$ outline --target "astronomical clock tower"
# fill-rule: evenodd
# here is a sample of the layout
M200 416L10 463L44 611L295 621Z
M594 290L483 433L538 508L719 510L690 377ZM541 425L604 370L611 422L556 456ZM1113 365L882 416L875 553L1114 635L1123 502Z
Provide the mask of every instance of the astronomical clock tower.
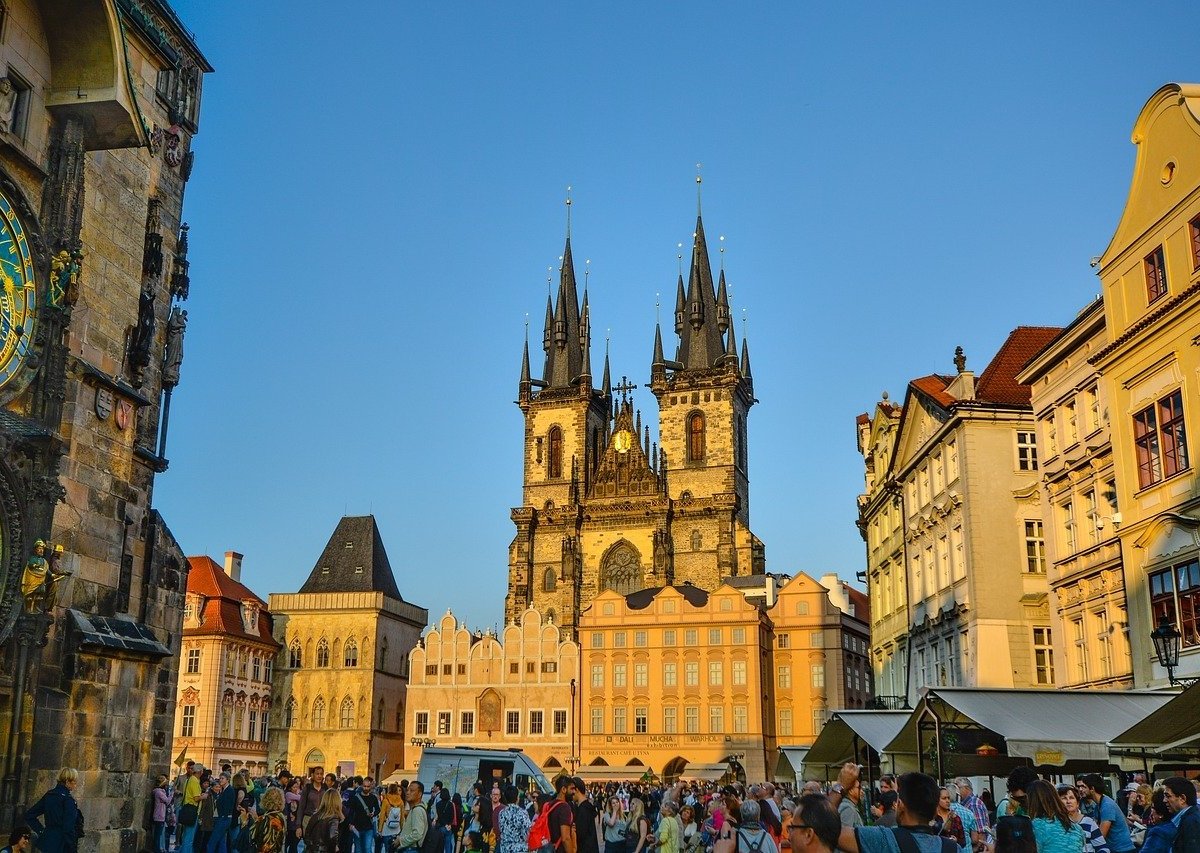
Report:
M689 583L711 592L726 578L765 572L764 548L749 526L747 416L755 401L747 343L737 346L723 269L715 286L701 217L697 219L687 286L679 275L674 328L679 341L673 359L665 358L661 328L655 328L649 387L659 408L656 438L634 404L635 385L624 379L614 387L607 354L599 387L593 386L590 350L590 307L586 288L580 305L568 234L556 299L548 299L543 337L544 365L540 380L532 376L528 340L522 358L518 403L524 417L523 501L510 512L517 532L510 546L506 622L513 623L531 606L572 634L593 598L607 588L625 594L648 588Z

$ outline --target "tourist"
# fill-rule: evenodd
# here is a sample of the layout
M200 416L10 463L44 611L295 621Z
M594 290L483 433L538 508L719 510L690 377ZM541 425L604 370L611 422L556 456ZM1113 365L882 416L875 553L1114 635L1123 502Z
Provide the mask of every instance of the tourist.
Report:
M1135 823L1146 825L1149 821L1150 801L1153 791L1149 786L1143 786L1135 782L1129 782L1122 791L1126 796L1125 811L1127 822L1131 824ZM1142 787L1146 787L1146 792L1142 791Z
M30 853L32 847L31 830L24 825L13 830L10 835L8 845L0 850L0 853Z
M651 825L649 819L645 814L645 805L640 796L631 796L626 835L626 850L630 853L643 853L653 842L653 836L650 831Z
M1178 833L1173 846L1174 853L1200 853L1200 815L1197 808L1197 787L1185 778L1175 776L1166 779L1163 783L1165 803L1173 813L1172 822L1178 827Z
M1029 785L1038 778L1036 771L1026 766L1020 766L1013 769L1006 780L1007 796L997 804L996 812L997 818L1004 816L1028 816L1025 808L1026 792Z
M919 773L904 773L897 778L898 801L896 807L897 827L842 826L837 846L845 853L900 853L899 838L911 839L919 853L958 853L958 848L952 840L939 837L931 825L938 808L939 787L932 777ZM838 781L844 791L858 785L859 767L848 762L839 773Z
M493 822L497 843L497 853L526 853L528 848L528 837L533 823L527 811L518 805L519 790L511 784L506 786L502 792L503 805L498 811L493 813ZM482 838L477 831L471 833L479 836L482 844Z
M152 792L151 837L153 853L166 853L167 849L166 831L167 819L171 809L172 795L169 788L168 777L164 774L159 774Z
M287 828L287 834L286 853L297 853L301 834L299 830L301 829L300 816L302 779L298 775L289 779L284 792L284 812Z
M1030 783L1025 790L1025 807L1032 824L1039 853L1083 853L1086 838L1084 830L1072 822L1063 803L1054 787L1049 782L1039 779Z
M761 807L756 799L747 799L740 805L740 819L735 826L732 820L728 821L714 848L714 853L778 853L778 848L770 834L761 822Z
M1038 853L1038 848L1031 820L1026 815L1002 815L997 818L995 831L996 839L994 853Z
M405 790L405 798L409 809L403 827L395 842L396 853L402 853L419 849L430 827L428 808L424 801L424 784L417 780L412 780Z
M400 785L393 782L388 785L381 798L377 832L376 853L391 853L392 843L401 831L407 811Z
M319 809L322 795L325 789L323 767L317 766L310 769L308 782L302 789L299 811L300 819L300 824L296 832L297 841L301 838L311 819Z
M349 812L347 816L350 834L352 836L354 853L376 853L375 846L376 821L380 812L380 802L374 791L374 779L366 776L360 786L349 799ZM453 853L452 849L446 853Z
M1152 792L1150 803L1152 808L1148 814L1149 823L1145 832L1141 853L1171 853L1178 834L1178 827L1172 819L1171 810L1166 798L1169 789L1164 787Z
M862 798L862 786L856 778L852 784L842 786L841 798L837 804L838 811L843 827L851 828L863 825L862 815L859 811L859 804Z
M576 853L574 814L569 802L574 785L571 777L561 776L555 780L555 800L550 803L547 815L550 843L555 853Z
M977 844L986 845L992 843L991 822L988 806L982 798L974 794L972 781L966 777L958 777L954 782L959 794L959 803L973 815L975 822L975 830L978 834Z
M693 804L685 805L680 809L679 818L681 826L681 850L685 853L698 853L701 846L703 834L699 824L696 819L696 812L697 806L693 801Z
M659 853L680 853L681 845L681 827L676 815L677 806L674 800L664 799L660 807L660 819L655 834L655 845ZM580 853L584 853L581 848Z
M344 818L341 795L334 786L322 792L319 808L312 816L304 830L303 839L305 846L305 853L339 853L340 825Z
M579 776L571 779L570 795L573 811L573 821L575 829L576 846L578 853L599 853L599 818L596 808L588 796L586 785Z
M629 824L620 795L609 796L606 808L602 817L602 825L604 841L604 853L625 853L626 833Z
M1057 792L1072 822L1079 826L1085 835L1084 853L1110 853L1110 849L1097 823L1091 818L1083 814L1080 805L1077 791L1074 786L1067 784L1057 786Z
M874 826L893 827L897 825L895 807L898 797L894 789L881 792L872 804L871 809Z
M288 842L287 822L284 812L284 794L278 787L271 787L263 792L257 810L261 812L248 829L251 853L282 853Z
M215 819L216 796L219 792L220 779L214 779L210 771L206 769L202 773L200 779L201 792L198 813L198 822L194 848L201 853L207 851Z
M834 853L838 845L840 832L842 827L840 817L824 795L820 794L805 794L793 808L788 829L788 841L793 853ZM895 791L887 791L889 795L895 796Z
M1104 780L1099 774L1087 774L1080 779L1087 792L1087 796L1096 806L1096 813L1094 817L1107 841L1112 853L1132 853L1134 846L1125 817L1113 799L1104 794Z
M953 839L960 849L967 847L967 835L962 819L952 808L951 795L949 789L944 787L939 789L939 796L937 809L933 821L933 825L941 837Z
M74 853L83 834L83 818L73 794L78 784L78 771L73 768L63 768L58 775L56 786L41 797L24 815L24 820L36 836L36 848L43 853Z

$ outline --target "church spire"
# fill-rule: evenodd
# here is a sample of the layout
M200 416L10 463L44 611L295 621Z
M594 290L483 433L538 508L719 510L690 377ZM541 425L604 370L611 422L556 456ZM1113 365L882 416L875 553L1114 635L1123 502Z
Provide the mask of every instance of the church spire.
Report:
M585 286L580 326L580 344L582 356L582 365L579 380L580 385L589 392L591 388L591 379L592 375L590 353L590 315L587 290Z
M652 364L652 368L665 367L665 360L663 350L661 327L659 323L656 323L655 337Z
M688 285L686 293L686 307L682 319L677 312L677 325L681 326L680 360L684 369L706 369L716 366L722 358L724 349L717 307L717 300L703 225L702 217L698 216L696 226Z
M740 372L743 378L747 380L752 380L749 351L748 348L748 340L744 335L742 343Z
M579 299L571 248L571 241L569 235L566 239L560 274L560 283L553 315L553 331L549 353L547 374L545 379L549 388L567 388L580 377L583 366Z
M720 269L719 282L716 300L718 329L723 335L730 326L730 307L724 269Z
M609 342L606 337L605 356L601 392L607 398L611 398L612 391L610 367L609 356Z
M727 336L725 352L723 359L724 364L733 366L735 369L738 365L738 355L734 328L731 324L727 330Z

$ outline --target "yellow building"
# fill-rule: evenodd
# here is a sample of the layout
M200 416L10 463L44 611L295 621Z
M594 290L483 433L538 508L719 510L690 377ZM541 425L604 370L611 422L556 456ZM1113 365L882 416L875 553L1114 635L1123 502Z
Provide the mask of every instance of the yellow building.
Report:
M206 556L191 557L184 608L173 752L211 768L231 763L235 771L244 767L257 774L268 772L268 720L272 702L273 665L280 646L273 637L271 619L266 604L241 583L242 555L226 551L223 568Z
M929 375L909 382L888 470L882 476L899 488L907 583L910 655L907 676L907 697L913 703L922 685L1041 686L1055 684L1053 634L1044 559L1034 559L1044 546L1036 438L1029 388L1015 381L1018 370L1061 330L1056 328L1022 327L1013 331L977 381L960 350L956 355L956 375Z
M297 773L317 766L345 775L385 774L405 763L405 706L409 655L426 624L427 611L402 599L373 515L342 518L304 585L295 593L273 593L268 597L277 641L283 646L275 673L276 710L271 728L269 760Z
M738 353L723 270L715 287L702 222L697 219L688 286L679 276L674 326L680 342L674 361L665 358L661 330L656 329L649 384L658 404L658 443L651 444L648 425L634 412L628 379L613 388L607 358L599 385L594 384L590 348L591 315L586 292L580 305L569 236L565 247L556 302L547 303L543 348L546 356L541 380L532 378L528 342L524 352L517 400L524 417L522 504L510 512L517 532L510 546L506 619L513 622L527 607L535 607L567 632L576 630L580 612L606 588L622 593L686 582L714 591L724 578L764 572L763 545L749 529L747 415L755 401L747 344Z
M865 489L858 499L858 527L866 543L867 579L869 593L871 653L876 705L881 708L896 709L904 706L908 682L908 643L909 635L908 590L901 488L890 472L902 408L888 400L886 391L872 413L859 415L856 422L858 451L864 456Z
M576 642L560 639L560 629L531 609L521 615L519 623L506 625L500 637L472 632L460 624L449 610L410 654L410 681L408 686L409 730L411 740L433 742L438 746L467 746L497 749L520 748L551 777L564 768L569 769L576 753L578 720L575 714L579 652ZM406 752L406 766L417 767L423 749L418 743Z
M581 752L586 776L604 777L613 772L597 768L648 768L669 779L684 773L703 776L721 765L719 776L735 754L746 779L766 779L775 766L776 746L771 713L774 703L771 669L771 623L763 609L749 602L739 590L724 584L711 593L689 584L643 590L624 596L610 590L600 593L580 617L581 677L584 687L581 703ZM643 770L618 770L614 775L637 778Z
M1110 390L1089 358L1108 344L1102 299L1097 299L1083 309L1071 324L1026 365L1017 380L1033 389L1031 401L1037 425L1043 500L1053 515L1044 525L1045 551L1038 551L1036 541L1031 538L1029 558L1047 563L1053 621L1055 656L1060 663L1056 683L1070 687L1109 688L1133 684L1121 546L1114 517L1117 509L1117 490L1110 430Z
M1178 676L1200 677L1200 492L1193 464L1200 383L1200 351L1195 342L1200 323L1200 84L1169 84L1152 95L1135 122L1132 137L1137 150L1129 196L1113 238L1098 262L1109 343L1088 359L1104 378L1108 392L1120 538L1123 552L1134 682L1138 687L1165 684L1165 672L1156 664L1149 634L1163 617L1183 635Z

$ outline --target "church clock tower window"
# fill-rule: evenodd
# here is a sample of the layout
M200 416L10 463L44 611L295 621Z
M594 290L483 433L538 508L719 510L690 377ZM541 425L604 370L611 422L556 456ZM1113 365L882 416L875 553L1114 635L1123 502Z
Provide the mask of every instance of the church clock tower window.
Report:
M557 579L554 569L550 568L545 570L542 587L544 592L555 592Z
M693 412L688 417L687 425L688 443L688 461L702 461L705 456L705 421L702 412Z
M550 429L548 439L549 450L548 479L562 479L562 459L563 455L562 440L562 431L560 427L555 426Z

